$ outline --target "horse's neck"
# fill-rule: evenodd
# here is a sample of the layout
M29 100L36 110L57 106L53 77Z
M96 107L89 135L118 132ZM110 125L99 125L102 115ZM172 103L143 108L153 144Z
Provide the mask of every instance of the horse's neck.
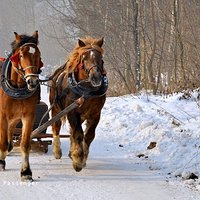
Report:
M10 78L11 84L15 87L20 88L25 86L27 84L25 82L21 77L15 70L14 67L16 68L18 67L13 64L12 65L13 65L11 68L11 74Z

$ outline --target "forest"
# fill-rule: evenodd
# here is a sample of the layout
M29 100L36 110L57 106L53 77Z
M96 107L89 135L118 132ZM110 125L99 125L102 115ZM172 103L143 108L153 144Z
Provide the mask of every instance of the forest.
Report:
M22 0L2 0L0 10L0 56L4 55L5 50L10 50L10 44L13 39L13 32L26 33L30 34L36 30L39 30L40 47L42 50L42 58L46 66L45 73L51 73L57 66L66 62L67 58L74 47L78 39L86 36L97 37L104 37L104 63L109 79L109 95L116 96L131 93L137 93L144 90L156 94L170 94L176 92L198 89L200 86L200 24L200 0L134 0Z

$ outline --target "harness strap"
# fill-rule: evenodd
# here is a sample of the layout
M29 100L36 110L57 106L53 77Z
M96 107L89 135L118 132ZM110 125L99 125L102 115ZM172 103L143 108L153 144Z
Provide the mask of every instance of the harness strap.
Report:
M12 66L12 67L19 76L25 81L24 75L22 74L21 70L17 68L14 66Z
M26 71L28 69L36 67L34 66L28 66L25 68L21 70Z
M39 74L28 74L24 76L24 80L25 79L30 76L39 77Z
M106 76L104 74L102 77L102 83L99 87L95 88L90 85L87 84L89 83L86 79L86 81L79 82L77 83L74 77L74 75L75 74L71 73L69 74L68 75L68 85L71 91L76 95L80 97L80 96L84 96L85 98L98 97L105 95L108 88L108 80Z

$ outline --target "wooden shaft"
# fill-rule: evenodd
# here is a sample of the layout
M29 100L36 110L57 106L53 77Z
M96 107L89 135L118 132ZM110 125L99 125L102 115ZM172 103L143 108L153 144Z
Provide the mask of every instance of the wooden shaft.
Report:
M53 134L49 133L41 133L37 134L34 138L38 139L45 138L53 138ZM60 138L68 138L71 136L69 135L59 135Z
M37 138L38 135L49 126L56 122L57 121L62 117L68 113L69 112L76 108L81 106L82 105L84 101L84 97L83 96L81 97L67 107L56 115L51 119L33 131L32 130L31 137L32 138Z

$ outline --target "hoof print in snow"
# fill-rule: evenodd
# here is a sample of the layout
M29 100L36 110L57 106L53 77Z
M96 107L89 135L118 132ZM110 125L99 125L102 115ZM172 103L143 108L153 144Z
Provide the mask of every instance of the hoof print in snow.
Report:
M147 158L149 157L144 155L146 154L141 154L143 153L137 155L138 159L139 158L145 157L143 158Z
M181 125L177 120L173 119L172 121L172 125L180 127L179 126Z
M157 143L155 142L151 142L147 148L149 150L155 148Z
M192 173L188 173L184 175L182 173L182 178L183 180L187 180L194 179L192 180L198 179L198 176L196 174Z

